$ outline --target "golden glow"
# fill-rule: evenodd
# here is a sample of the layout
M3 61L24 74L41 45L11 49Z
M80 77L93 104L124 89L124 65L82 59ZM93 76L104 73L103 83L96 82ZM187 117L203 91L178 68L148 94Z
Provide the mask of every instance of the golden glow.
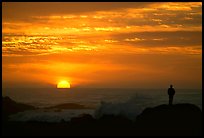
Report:
M6 82L20 83L24 86L27 82L33 84L42 84L56 86L57 81L62 80L57 84L57 88L70 88L70 83L81 87L110 86L139 87L140 84L145 87L147 83L153 86L156 82L160 86L170 80L180 82L180 84L201 84L202 76L202 16L202 2L185 2L181 3L177 2L167 3L125 3L123 8L118 2L119 6L116 8L99 4L98 7L93 3L81 4L75 3L73 7L68 3L57 3L60 5L47 6L47 3L36 3L29 7L30 10L18 10L25 7L25 3L14 4L16 3L3 3L2 30L2 67L3 81ZM37 12L31 10L37 8ZM39 6L34 8L35 4ZM69 75L69 78L64 77Z
M70 88L70 83L65 80L62 80L64 81L60 81L57 85L57 88Z

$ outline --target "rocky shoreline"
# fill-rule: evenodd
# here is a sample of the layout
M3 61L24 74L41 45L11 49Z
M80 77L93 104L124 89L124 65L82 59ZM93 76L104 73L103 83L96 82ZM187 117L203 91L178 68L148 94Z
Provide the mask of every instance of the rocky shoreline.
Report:
M3 107L2 109L3 117L3 123L2 127L4 136L10 136L8 135L19 136L25 135L36 136L40 135L45 136L57 135L62 136L96 136L100 135L106 136L110 135L115 136L170 136L202 136L202 112L196 105L186 103L173 105L171 106L163 104L155 107L147 108L139 115L136 117L135 121L130 120L125 117L121 115L104 115L98 119L93 118L90 114L84 114L78 117L71 118L71 120L67 122L63 120L59 123L38 122L34 121L26 122L20 122L8 121L8 117L9 115L28 110L34 110L38 108L32 106L19 103L17 103L8 97L3 97L2 103ZM78 108L80 107L84 108L86 107L75 105L74 106ZM65 105L61 106L65 108Z

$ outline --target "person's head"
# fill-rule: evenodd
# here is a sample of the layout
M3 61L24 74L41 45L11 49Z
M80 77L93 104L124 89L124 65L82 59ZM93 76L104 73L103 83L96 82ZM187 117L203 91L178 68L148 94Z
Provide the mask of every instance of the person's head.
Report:
M170 87L171 88L174 86L171 84Z

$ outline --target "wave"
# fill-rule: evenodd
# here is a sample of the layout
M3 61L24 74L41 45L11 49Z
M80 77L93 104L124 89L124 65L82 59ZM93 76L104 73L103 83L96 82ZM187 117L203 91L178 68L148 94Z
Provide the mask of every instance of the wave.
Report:
M50 110L44 109L39 109L35 110L31 110L17 113L9 116L9 121L14 121L27 122L31 121L44 122L61 122L62 120L65 121L70 121L71 118L78 116L82 114L89 114L93 116L94 110L88 109L79 109L81 110L69 109L62 110L56 109L48 109Z
M82 105L80 107L81 109L68 109L69 106L65 108L63 103L63 108L60 107L62 106L52 106L56 108L46 109L41 109L33 110L22 112L12 115L9 117L11 121L30 121L51 122L59 122L63 120L65 121L69 121L74 117L80 116L82 114L89 114L93 116L93 117L97 119L103 116L104 115L121 115L129 119L134 121L137 115L138 115L147 107L151 107L162 104L167 104L168 100L166 96L155 96L144 94L137 94L137 95L130 97L129 100L123 101L117 101L113 102L101 101L99 105L99 106L93 109L86 109L81 108L81 107L85 107L86 106ZM182 98L179 98L179 94L176 100L175 98L175 103L181 102L185 102L187 101L182 101ZM194 103L189 101L188 103ZM201 111L202 109L202 104L201 106Z
M97 118L99 118L103 116L104 115L121 115L125 117L126 117L131 120L135 120L136 116L140 114L145 107L143 105L145 104L144 101L150 100L150 97L145 96L141 96L135 95L137 96L134 96L127 101L118 103L114 103L110 102L101 101L101 104L95 111L94 117Z
M93 117L97 119L103 116L104 115L121 115L129 119L134 121L137 115L139 115L146 106L144 108L145 101L151 101L150 97L139 95L141 96L137 95L124 102L114 102L116 103L111 102L101 101L100 105L95 109L72 109L52 108L48 108L33 110L18 113L10 116L9 119L11 121L24 121L22 122L30 121L49 122L61 122L62 120L66 121L70 121L72 119L71 118L79 116L82 114L89 114L93 116Z

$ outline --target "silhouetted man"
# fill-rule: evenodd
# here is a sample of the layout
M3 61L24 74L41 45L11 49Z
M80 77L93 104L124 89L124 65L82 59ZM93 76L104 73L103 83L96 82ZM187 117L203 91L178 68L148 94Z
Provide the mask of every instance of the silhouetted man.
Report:
M173 101L173 97L175 93L175 91L172 84L171 86L170 84L170 88L168 89L169 101L169 105L172 105Z

